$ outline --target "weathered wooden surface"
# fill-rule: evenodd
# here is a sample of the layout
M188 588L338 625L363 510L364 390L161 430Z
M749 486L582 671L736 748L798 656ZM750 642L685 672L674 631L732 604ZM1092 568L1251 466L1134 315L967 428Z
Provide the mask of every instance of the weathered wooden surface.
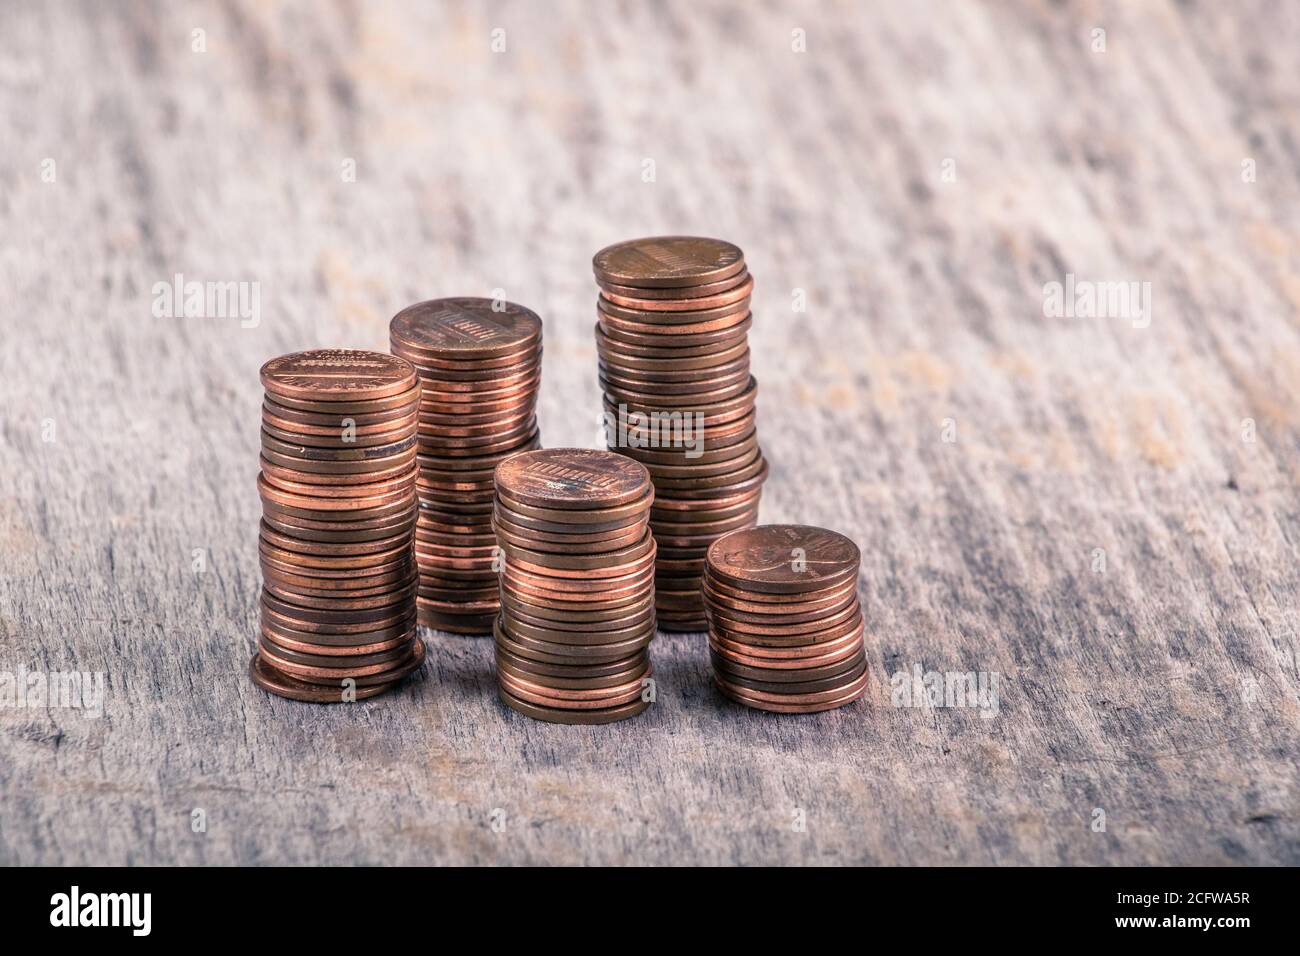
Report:
M79 4L10 4L0 34L0 289L4 325L0 462L0 669L104 671L109 690L102 720L68 709L0 709L0 863L463 862L1300 863L1297 637L1300 362L1300 16L1292 4L593 4L589 5ZM415 298L503 290L547 319L542 426L547 444L597 444L591 253L615 239L666 231L717 234L742 244L757 280L753 342L763 444L773 464L762 516L838 527L862 544L872 686L866 703L829 715L778 718L733 707L710 690L701 636L662 637L655 646L660 702L640 720L597 730L540 725L506 711L494 698L489 640L430 636L431 663L399 693L346 709L298 705L264 695L244 675L255 631L257 367L269 355L313 345L385 346L387 317ZM1043 284L1067 275L1152 283L1150 327L1119 318L1043 318ZM913 667L998 673L999 713L892 707L889 675ZM152 285L174 277L260 283L261 323L153 316Z

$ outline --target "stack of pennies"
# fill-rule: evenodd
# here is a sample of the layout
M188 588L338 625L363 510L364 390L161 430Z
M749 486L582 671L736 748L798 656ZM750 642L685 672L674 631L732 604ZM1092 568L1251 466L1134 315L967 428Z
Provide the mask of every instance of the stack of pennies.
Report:
M420 505L414 536L420 575L417 601L420 625L465 634L490 634L500 608L492 521L494 468L507 456L540 446L535 409L541 374L542 322L533 311L513 303L483 298L448 298L417 303L398 313L390 323L391 351L413 364L419 377L417 493Z
M259 372L266 392L262 409L261 470L257 483L263 507L259 548L263 584L258 649L249 668L254 681L264 689L294 700L321 702L353 701L383 693L422 664L426 650L416 633L417 568L412 542L416 508L415 470L418 387L415 370L401 358L369 351L325 349L288 354L268 361Z
M506 706L535 719L568 724L602 724L634 716L646 710L653 695L646 692L651 672L648 648L656 629L654 568L656 548L648 523L654 492L647 469L626 457L600 450L546 449L517 454L497 466L494 525L504 556L500 585L501 611L495 630L499 695Z
M608 246L593 257L593 267L600 290L596 334L607 446L646 465L657 491L650 522L658 544L657 597L659 627L673 631L703 631L706 625L700 591L706 549L720 534L756 525L761 489L769 469L757 442L755 403L757 385L750 373L748 337L752 280L739 247L720 240L690 237L655 237Z
M739 703L762 710L786 713L803 713L833 709L858 699L865 692L868 675L863 638L864 622L856 591L860 554L851 540L833 531L803 525L767 525L730 533L713 542L708 551L704 588L714 680L721 693Z

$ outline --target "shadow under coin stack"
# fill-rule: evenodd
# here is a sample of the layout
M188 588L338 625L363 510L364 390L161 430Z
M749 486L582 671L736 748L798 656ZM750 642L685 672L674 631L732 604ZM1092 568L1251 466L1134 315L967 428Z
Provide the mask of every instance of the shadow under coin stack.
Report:
M709 642L715 682L725 697L754 708L781 713L801 713L828 710L853 702L865 692L868 675L863 638L864 622L856 590L860 558L859 549L846 537L825 529L796 525L768 525L730 533L714 542L708 550L704 589L709 623Z
M420 576L417 602L420 623L431 628L466 634L490 634L500 607L494 558L496 541L491 524L494 468L507 456L540 446L535 410L541 370L542 322L535 313L519 305L485 298L452 298L423 302L404 309L390 323L391 350L414 365L420 379L418 476L416 482L420 505L415 537Z
M637 715L650 706L645 684L651 673L648 647L655 633L655 542L647 524L654 493L647 470L628 458L601 450L547 449L516 455L497 467L494 525L505 559L501 580L501 614L496 626L497 675L501 700L512 709L539 720L575 724L607 723Z
M415 477L417 382L415 370L403 360L383 353L332 349L294 353L268 361L260 371L266 393L262 410L260 494L263 506L259 550L263 581L259 648L250 665L251 678L266 690L291 699L323 703L368 698L384 692L421 665L426 650L416 634L417 568L411 542L416 510Z
M706 548L721 534L756 524L762 484L769 470L757 442L755 403L757 384L750 374L747 334L751 324L750 297L753 285L740 248L719 240L690 237L657 237L613 245L594 255L593 266L600 291L596 332L608 447L641 462L650 472L657 492L650 521L659 547L656 588L659 628L668 631L703 631L706 625L700 589Z

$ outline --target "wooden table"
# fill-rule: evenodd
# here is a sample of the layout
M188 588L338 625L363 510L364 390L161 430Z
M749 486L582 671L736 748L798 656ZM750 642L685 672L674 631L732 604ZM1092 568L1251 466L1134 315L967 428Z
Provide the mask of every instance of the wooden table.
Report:
M100 671L108 682L102 717L71 707L0 707L0 863L476 863L1275 864L1300 862L1298 673L1300 338L1300 9L1291 4L522 4L94 4L17 4L0 32L0 277L4 322L0 463L0 672ZM664 231L717 235L741 244L756 278L752 348L763 446L772 463L762 519L836 527L861 544L871 686L864 703L830 714L783 718L734 707L710 688L703 636L661 636L653 647L660 699L645 717L604 729L541 725L504 710L494 695L491 640L428 634L430 662L399 692L351 707L299 705L266 695L245 676L256 628L258 365L274 354L325 344L385 348L388 317L418 298L503 292L547 320L541 421L548 446L598 444L591 253L611 241ZM169 317L159 288L176 277L257 288L258 317ZM895 706L917 670L997 675L997 708ZM1077 307L1053 314L1054 281ZM1111 282L1135 282L1136 299L1116 300Z

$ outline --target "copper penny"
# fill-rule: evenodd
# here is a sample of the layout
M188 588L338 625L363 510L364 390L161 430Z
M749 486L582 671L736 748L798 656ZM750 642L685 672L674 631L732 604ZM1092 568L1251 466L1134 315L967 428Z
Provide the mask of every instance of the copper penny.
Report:
M362 401L388 398L409 391L415 383L415 370L404 359L384 353L346 349L317 349L285 355L269 360L260 370L261 380L267 391L286 398L320 402L328 400Z
M607 282L634 287L679 288L722 281L746 268L743 253L735 244L715 239L685 236L662 236L637 239L618 243L600 250L593 256L593 270L598 278Z
M564 510L586 510L613 508L640 500L650 492L650 477L644 466L628 458L605 451L561 448L523 452L498 464L495 477L499 493L530 507Z
M630 286L612 283L597 277L597 283L603 292L611 294L651 300L670 300L688 297L703 297L717 294L739 286L749 278L748 270L743 268L739 272L726 278L712 282L695 284L687 287L670 288L657 288Z
M543 324L535 312L520 305L495 299L471 297L454 297L421 302L403 309L390 322L390 337L404 348L442 358L487 359L527 347L540 340Z

